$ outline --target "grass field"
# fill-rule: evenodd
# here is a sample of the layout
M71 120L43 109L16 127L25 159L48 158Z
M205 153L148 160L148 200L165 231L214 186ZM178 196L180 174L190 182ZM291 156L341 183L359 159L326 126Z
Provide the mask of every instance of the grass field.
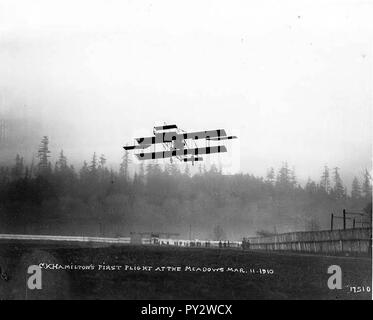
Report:
M97 247L73 244L67 244L7 242L1 241L0 246L0 264L9 276L8 282L0 279L0 299L371 299L371 293L364 292L354 293L350 287L371 288L371 259L367 258L339 257L246 251L230 249L211 249L139 246L117 246ZM43 267L56 267L65 269L42 269L42 290L28 290L26 284L28 276L27 269L29 265L44 263ZM330 265L339 265L342 270L342 280L343 288L339 290L330 290L327 285L328 276L327 270ZM81 270L83 266L93 266L94 270ZM79 269L66 269L66 265ZM129 270L136 266L142 270Z

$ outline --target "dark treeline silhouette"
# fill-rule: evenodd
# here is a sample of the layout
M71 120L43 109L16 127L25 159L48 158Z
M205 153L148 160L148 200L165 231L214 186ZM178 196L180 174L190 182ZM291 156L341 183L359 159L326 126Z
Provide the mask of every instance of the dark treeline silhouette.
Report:
M298 184L294 168L290 169L286 161L278 171L271 167L265 178L244 174L225 175L213 165L208 170L200 166L197 174L191 175L188 165L182 171L176 163L161 166L156 162L142 162L136 173L131 174L131 164L128 153L124 153L119 171L107 168L105 156L96 154L77 171L69 162L62 150L54 166L49 160L48 137L44 137L38 151L38 159L37 163L25 164L22 156L16 155L14 166L8 167L0 167L0 232L69 235L112 236L128 236L131 231L178 232L185 238L189 238L191 232L193 238L209 239L226 237L233 240L237 240L244 236L292 231L329 229L330 213L340 214L343 208L350 208L358 210L368 210L371 202L371 178L367 170L362 175L362 182L355 176L349 195L341 179L339 168L330 169L325 166L318 182L309 179L304 188Z

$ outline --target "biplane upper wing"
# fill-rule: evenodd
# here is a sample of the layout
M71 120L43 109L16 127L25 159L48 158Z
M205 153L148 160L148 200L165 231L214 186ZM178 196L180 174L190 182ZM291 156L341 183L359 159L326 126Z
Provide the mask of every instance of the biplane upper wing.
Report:
M175 132L167 132L163 133L156 133L155 136L151 137L147 137L137 138L135 139L139 145L151 145L160 143L171 142L177 140L182 140L182 135L178 134Z
M165 130L175 129L179 128L175 125L165 125L163 126L158 126L154 127L154 130L156 131Z
M168 158L176 156L184 156L191 155L196 156L204 154L220 153L227 152L227 150L225 146L212 146L210 147L195 148L187 149L181 149L165 151L152 152L146 153L142 153L136 154L137 158L140 160L146 160L155 159Z
M227 135L225 130L223 129L218 129L216 130L200 131L185 133L183 134L183 138L186 139L195 139L193 140L204 139L209 138L226 136Z
M156 135L152 137L144 137L135 139L139 145L157 144L158 143L170 142L176 140L195 139L193 140L204 139L208 139L218 137L223 137L227 135L225 129L218 129L216 130L200 131L185 133L167 132L154 134Z

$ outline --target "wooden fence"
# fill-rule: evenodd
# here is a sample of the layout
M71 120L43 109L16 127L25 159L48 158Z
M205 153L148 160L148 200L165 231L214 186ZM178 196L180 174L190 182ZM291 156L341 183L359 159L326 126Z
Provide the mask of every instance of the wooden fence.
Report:
M243 243L243 249L262 250L275 250L307 252L316 253L339 254L343 253L364 254L371 254L372 244L372 228L355 228L355 229L309 232L298 232L281 234L267 237L244 238Z
M90 242L97 243L120 244L131 244L131 238L127 237L116 238L98 237L74 236L63 236L41 235L32 235L10 234L0 234L0 240L19 240L26 241L24 240L33 241L53 241L76 242Z

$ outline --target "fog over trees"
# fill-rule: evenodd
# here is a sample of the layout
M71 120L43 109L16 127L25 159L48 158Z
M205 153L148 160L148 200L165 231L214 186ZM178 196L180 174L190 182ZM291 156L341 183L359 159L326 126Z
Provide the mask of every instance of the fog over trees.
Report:
M343 182L343 174L337 166L331 169L325 164L318 181L310 179L303 187L297 182L296 169L286 162L279 168L269 168L266 177L257 177L250 174L225 175L213 164L209 169L200 164L196 173L192 175L190 166L171 162L164 166L156 162L142 162L135 173L131 174L133 166L128 153L124 152L118 172L106 166L106 155L94 153L91 159L83 160L80 169L69 164L68 156L61 150L55 163L50 162L49 138L44 136L37 151L37 160L26 164L22 155L15 155L14 165L0 167L0 232L44 234L101 236L129 236L130 232L178 232L181 238L188 238L191 231L192 238L240 240L243 236L293 231L329 229L330 225L330 213L340 215L343 208L370 211L372 190L371 179L368 170L357 172L349 192Z

